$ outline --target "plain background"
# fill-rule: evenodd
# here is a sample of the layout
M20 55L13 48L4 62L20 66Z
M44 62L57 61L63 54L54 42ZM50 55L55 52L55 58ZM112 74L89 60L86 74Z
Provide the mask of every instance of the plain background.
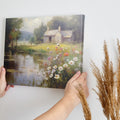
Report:
M117 58L116 53L116 38L120 38L120 13L119 15L120 7L120 1L118 0L61 0L0 0L0 59L0 63L2 66L3 52L4 31L5 23L5 18L14 17L31 17L45 15L60 15L81 14L85 14L85 23L84 46L84 71L88 73L88 85L90 92L90 96L88 97L88 101L92 114L92 120L106 120L102 112L102 109L96 95L91 88L96 88L96 80L93 75L91 71L90 63L92 59L100 68L104 57L103 50L103 44L105 39L109 47L110 55L112 60L116 63L115 59ZM0 120L31 120L47 110L59 100L64 96L64 90L58 89L39 88L35 87L28 87L16 86L13 88L11 88L3 98L0 98ZM78 105L70 115L67 120L82 120L84 119L82 111L81 105Z

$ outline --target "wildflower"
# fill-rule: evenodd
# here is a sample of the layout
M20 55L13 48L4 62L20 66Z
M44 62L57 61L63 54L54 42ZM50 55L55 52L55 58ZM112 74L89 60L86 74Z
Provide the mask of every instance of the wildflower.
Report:
M53 73L57 70L54 69L52 69L51 73Z
M74 65L74 61L70 60L72 61L69 61L70 66L71 65Z
M59 56L61 57L62 56L61 52Z
M74 61L78 61L78 58L76 57L73 58Z
M58 44L57 42L57 46L60 46L59 42Z
M55 74L55 77L53 78L58 79L60 78L59 74Z
M54 52L52 51L48 52L51 54Z
M47 70L50 70L51 68L52 67L48 67Z
M57 69L60 71L64 70L63 69L63 67L61 66Z
M47 50L49 50L49 47L47 47Z
M47 73L50 74L50 70L48 70Z
M56 58L53 58L53 60L56 60Z
M53 74L50 74L49 77L52 78L53 76Z
M82 51L80 51L80 54L82 54Z
M68 64L64 64L63 67L66 68L68 67Z
M68 62L69 62L69 59L65 60Z
M76 52L74 53L79 54L79 51L77 50L74 51Z
M44 63L45 66L47 66L47 63Z
M45 80L48 80L47 76L46 78L45 76Z
M57 65L54 65L53 68L56 69L57 69Z
M75 48L71 49L74 51L75 51Z
M64 56L69 56L69 53L66 52L65 54L64 52Z
M49 55L48 60L51 60L51 57Z
M60 48L61 52L63 49L64 48Z
M58 47L56 47L56 51L58 51Z
M44 75L47 73L43 72L43 76Z

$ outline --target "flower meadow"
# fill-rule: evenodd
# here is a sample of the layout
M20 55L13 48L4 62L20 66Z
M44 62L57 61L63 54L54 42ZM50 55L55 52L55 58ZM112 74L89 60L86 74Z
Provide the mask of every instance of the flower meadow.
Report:
M78 71L82 71L82 42L81 44L71 45L68 46L70 47L61 44L57 44L51 49L48 45L46 49L48 54L47 57L48 55L47 61L43 62L43 63L41 67L43 68L42 74L44 75L44 79L41 84L41 86L56 88L65 88L65 86L68 80Z

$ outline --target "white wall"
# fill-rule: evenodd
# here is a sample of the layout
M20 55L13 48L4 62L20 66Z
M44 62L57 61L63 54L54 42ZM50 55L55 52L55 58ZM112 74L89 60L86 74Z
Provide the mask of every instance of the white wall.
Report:
M101 66L101 62L103 59L103 43L105 39L108 43L111 54L112 61L116 58L116 54L115 49L116 38L120 38L120 13L119 15L120 8L120 4L119 0L63 0L9 0L0 0L0 46L2 46L1 40L2 42L4 39L4 18L9 17L26 17L46 15L52 15L79 14L81 13L86 15L85 22L84 57L84 69L88 74L88 84L90 92L90 96L88 98L88 102L90 106L92 113L92 120L105 120L105 119L102 113L102 110L95 94L92 90L96 85L96 80L93 76L91 72L90 64L90 60L95 61L98 66ZM27 87L15 86L15 88L11 89L7 92L6 96L0 99L0 120L31 120L37 116L44 112L48 109L53 105L63 96L64 90L53 89L49 89L33 87ZM83 120L83 116L81 106L77 106L67 120ZM3 50L0 54L1 59L3 55ZM0 48L2 51L2 47Z

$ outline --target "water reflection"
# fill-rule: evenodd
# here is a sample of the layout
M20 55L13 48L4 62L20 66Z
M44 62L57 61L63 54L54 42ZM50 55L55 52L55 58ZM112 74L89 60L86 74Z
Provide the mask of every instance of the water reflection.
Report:
M42 73L43 73L43 69L41 68L40 67L40 62L34 60L41 59L40 58L40 56L36 55L30 55L26 54L28 55L22 54L15 54L11 55L10 53L5 56L5 66L7 69L7 79L8 83L12 84L14 83L16 85L23 85L36 86L40 86L41 83L45 77ZM37 59L36 58L37 56ZM43 61L43 58L42 59Z

